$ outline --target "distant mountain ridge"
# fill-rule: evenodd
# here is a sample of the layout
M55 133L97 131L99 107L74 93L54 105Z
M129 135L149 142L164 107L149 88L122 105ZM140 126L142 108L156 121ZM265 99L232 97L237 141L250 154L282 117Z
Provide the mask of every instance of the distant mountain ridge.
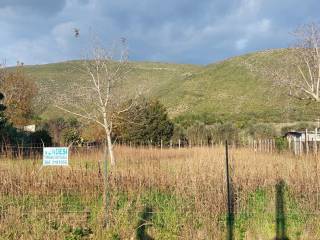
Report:
M130 62L131 70L126 81L126 91L130 91L140 83L147 91L148 96L159 99L168 109L170 117L180 121L188 120L192 121L198 120L208 123L225 121L246 122L250 121L269 122L314 121L318 116L319 108L316 103L309 104L289 99L283 90L275 90L270 87L272 83L256 72L252 72L250 68L251 64L273 64L280 57L286 53L286 49L273 49L235 57L222 61L204 66L184 64L146 62ZM47 108L41 115L45 118L51 118L60 114L52 105L58 94L66 89L68 81L79 81L82 77L81 73L75 70L81 62L79 60L41 65L24 66L27 74L36 82L40 89L39 93L45 101Z

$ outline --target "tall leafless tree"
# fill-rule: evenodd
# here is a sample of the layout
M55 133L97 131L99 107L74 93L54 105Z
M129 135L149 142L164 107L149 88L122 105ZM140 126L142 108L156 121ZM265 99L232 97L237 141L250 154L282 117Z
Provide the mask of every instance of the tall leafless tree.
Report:
M273 80L273 86L278 87L287 92L292 97L302 100L320 102L320 25L315 23L311 23L302 26L296 29L293 34L296 40L295 44L291 47L285 50L281 51L277 58L273 62L259 68L256 68L257 72L265 77Z
M56 107L66 112L95 123L103 128L105 132L107 141L107 146L111 164L115 165L116 161L114 156L112 138L112 129L118 115L130 109L135 101L127 101L135 97L128 95L128 87L124 85L124 81L130 69L128 61L128 53L126 41L122 40L120 44L110 50L103 47L100 43L95 43L90 54L82 61L79 70L83 75L85 79L81 79L70 86L71 91L61 97L59 103Z
M288 74L283 76L280 80L284 84L288 86L290 90L290 94L295 97L302 99L307 99L318 102L320 101L320 33L320 24L310 23L312 24L305 25L298 28L294 33L297 39L297 43L291 51L292 58L292 63L293 67L288 69Z
M243 62L250 71L257 75L261 76L266 79L271 80L273 88L271 88L273 94L286 93L291 97L301 100L305 100L309 102L320 102L320 25L316 23L309 23L299 27L292 33L296 40L293 45L286 49L269 50L263 51L251 56L248 56Z

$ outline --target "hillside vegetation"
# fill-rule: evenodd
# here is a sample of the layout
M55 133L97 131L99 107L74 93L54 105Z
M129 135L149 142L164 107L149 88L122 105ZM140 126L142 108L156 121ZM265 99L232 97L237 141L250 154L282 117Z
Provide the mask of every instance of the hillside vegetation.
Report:
M278 63L287 50L270 50L236 57L205 66L148 62L130 62L131 70L127 77L125 91L131 92L138 88L143 90L147 96L159 99L168 109L170 117L179 122L184 121L200 120L208 124L221 121L246 122L276 122L313 121L318 117L317 113L319 109L316 103L309 104L288 98L284 90L272 88L272 83L264 78L259 72L251 72L250 64L262 65L272 67L281 67ZM45 103L47 107L42 114L45 119L61 114L52 106L54 101L61 92L70 90L73 81L83 81L85 76L79 71L80 61L69 61L65 62L42 65L26 66L26 72L38 84L41 97L41 103Z

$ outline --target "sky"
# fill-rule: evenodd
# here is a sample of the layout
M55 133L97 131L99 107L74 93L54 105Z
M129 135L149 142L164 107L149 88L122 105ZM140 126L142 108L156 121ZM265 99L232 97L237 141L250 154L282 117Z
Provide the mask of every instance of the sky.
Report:
M320 22L320 8L318 0L187 0L0 0L0 59L5 60L8 65L13 65L18 61L28 64L42 64L83 58L92 44L92 39L98 37L107 49L122 38L127 39L131 61L153 61L198 64L208 64L238 55L271 48L282 48L290 46L294 40L291 32L300 25L312 22ZM79 29L79 36L75 38L74 29Z

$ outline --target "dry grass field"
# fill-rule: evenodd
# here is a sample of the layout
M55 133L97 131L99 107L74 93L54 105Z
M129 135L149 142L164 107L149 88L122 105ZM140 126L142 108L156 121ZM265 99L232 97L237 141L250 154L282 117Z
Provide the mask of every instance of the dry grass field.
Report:
M174 149L131 148L121 146L116 148L117 166L109 168L108 181L108 227L103 229L103 211L102 203L103 181L101 159L103 154L99 151L72 151L69 167L41 167L41 160L0 159L0 239L175 239L226 239L226 217L227 209L226 198L225 155L223 147ZM230 153L230 160L233 192L235 220L233 225L234 239L274 239L282 231L288 238L305 240L320 239L319 195L320 191L319 170L319 159L314 155L295 157L288 153L256 153L249 149L239 148L231 148ZM276 187L280 180L284 182L280 205Z

